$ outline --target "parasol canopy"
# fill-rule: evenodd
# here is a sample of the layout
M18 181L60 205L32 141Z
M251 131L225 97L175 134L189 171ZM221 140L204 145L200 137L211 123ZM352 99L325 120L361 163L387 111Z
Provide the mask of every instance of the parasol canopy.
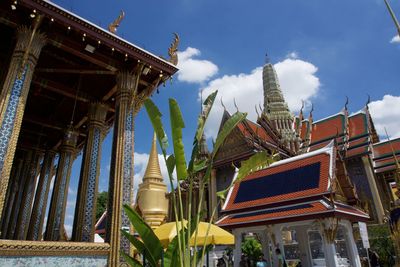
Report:
M206 239L207 230L210 224L206 222L199 222L198 227L197 226L198 231L196 243L201 246L205 244L210 245L231 245L235 244L233 235L227 231L213 224L210 225L210 228ZM154 230L154 232L159 239L162 245L166 248L177 234L176 227L176 222L171 222L162 225ZM194 246L195 232L191 239L191 246ZM178 227L180 231L182 222L178 221ZM187 220L183 221L184 226L188 225L187 224Z

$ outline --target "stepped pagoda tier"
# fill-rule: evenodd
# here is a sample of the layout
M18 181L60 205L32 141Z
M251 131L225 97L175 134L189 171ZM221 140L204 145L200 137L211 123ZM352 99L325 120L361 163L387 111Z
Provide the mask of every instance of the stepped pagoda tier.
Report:
M106 30L47 0L20 0L16 1L1 1L0 6L0 30L2 34L0 45L0 214L0 266L8 266L16 260L29 267L51 260L71 266L120 266L120 250L130 252L129 241L121 236L120 228L129 228L129 220L121 208L123 203L131 204L133 195L134 120L144 101L177 71L176 47L178 40L171 46L169 60L163 59L127 41L116 35L116 28L123 18L123 14ZM94 243L96 201L103 139L112 127L113 137L110 176L105 243L98 244ZM72 164L80 153L82 158L73 227L71 236L67 236L64 225Z
M293 122L294 118L290 111L286 102L280 86L279 80L273 65L268 61L267 61L263 68L263 78L264 100L264 108L263 113L277 131L280 133L281 137L280 141L286 146L293 151L297 151L299 148L298 139L295 132L293 128Z
M147 167L142 183L139 186L136 203L136 208L148 225L154 229L164 223L168 214L168 204L167 187L161 174L157 150L156 135L154 134L153 140Z

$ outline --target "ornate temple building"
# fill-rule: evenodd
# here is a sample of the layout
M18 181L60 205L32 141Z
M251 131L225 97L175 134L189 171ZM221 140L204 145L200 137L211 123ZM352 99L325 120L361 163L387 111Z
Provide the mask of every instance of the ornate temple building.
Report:
M209 186L208 209L218 208L217 224L234 232L236 243L235 258L240 256L240 245L244 236L250 232L256 233L263 244L264 255L271 255L269 248L279 248L284 251L287 259L294 264L300 260L303 266L360 266L360 259L353 236L353 227L359 222L384 224L397 199L392 189L399 183L400 139L381 142L377 134L367 105L357 112L349 114L346 104L337 114L315 121L313 119L313 110L305 117L301 109L299 116L292 115L281 91L278 78L272 64L268 60L263 68L264 107L258 113L257 122L247 120L237 126L228 137L216 156L212 177ZM265 151L278 154L281 160L262 170L250 175L230 190L226 202L218 206L215 192L223 190L230 185L241 162L253 155L258 151ZM230 117L229 112L225 110L221 125ZM268 261L275 266L278 260L272 256ZM317 244L319 253L312 252ZM283 238L289 236L295 238Z
M133 190L134 120L145 99L149 97L176 72L178 37L169 49L170 60L163 59L117 36L115 31L124 16L123 12L106 30L49 1L37 0L21 0L17 1L1 1L0 6L0 30L2 37L0 44L0 218L0 266L15 266L17 262L30 266L56 265L71 266L120 266L120 250L130 252L129 241L121 237L120 228L130 228L128 218L122 210L122 203L133 204ZM93 243L95 224L95 209L104 135L113 127L113 140L110 173L107 229L104 243ZM72 164L80 152L82 156L82 161L72 235L67 237L64 224ZM156 173L149 169L147 178L149 184L156 184L163 190Z

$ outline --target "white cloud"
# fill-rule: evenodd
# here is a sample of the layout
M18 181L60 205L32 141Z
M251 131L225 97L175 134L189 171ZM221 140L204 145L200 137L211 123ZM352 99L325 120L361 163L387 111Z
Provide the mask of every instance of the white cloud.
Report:
M201 55L201 51L195 48L189 47L183 52L178 52L178 66L179 70L177 78L180 81L191 83L201 83L205 82L215 75L218 71L218 67L213 63L211 61L193 58Z
M296 51L292 51L294 52L291 52L286 56L287 58L298 59L299 57L297 52Z
M390 43L400 43L400 36L399 35L395 35L391 40Z
M262 67L257 67L249 73L242 73L235 75L228 75L212 80L202 89L203 93L203 98L215 90L219 91L217 99L207 123L206 132L207 137L211 137L215 138L220 124L223 109L220 103L221 98L228 111L234 112L236 110L234 106L234 98L241 112L248 112L248 118L252 120L256 120L255 106L259 105L263 106L263 92ZM316 66L309 62L294 58L298 56L296 52L288 53L288 58L274 65L280 82L283 93L291 111L298 111L301 107L301 100L308 101L317 95L320 85L319 79L315 75L318 69Z
M375 127L379 135L386 140L385 127L391 139L392 138L400 137L400 125L398 121L400 117L400 96L385 95L381 100L372 101L369 105L370 112L374 122Z
M64 227L66 231L68 238L71 238L72 234L72 225L68 224L64 224Z
M70 187L68 187L68 195L76 195L77 192L73 189Z

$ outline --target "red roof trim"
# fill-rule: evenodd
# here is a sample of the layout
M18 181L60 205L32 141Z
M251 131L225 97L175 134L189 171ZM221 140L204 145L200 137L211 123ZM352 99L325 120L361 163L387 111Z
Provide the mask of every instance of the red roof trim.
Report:
M330 154L322 153L313 156L304 158L275 166L272 166L252 174L245 178L243 181L255 179L268 175L270 175L286 171L292 169L297 168L319 162L321 162L319 186L315 188L282 195L249 201L238 203L234 203L234 200L237 195L239 189L240 183L234 186L234 187L230 193L227 204L224 208L224 211L236 210L265 205L286 202L295 199L300 199L312 196L326 194L328 190L329 178L329 173L331 157Z

